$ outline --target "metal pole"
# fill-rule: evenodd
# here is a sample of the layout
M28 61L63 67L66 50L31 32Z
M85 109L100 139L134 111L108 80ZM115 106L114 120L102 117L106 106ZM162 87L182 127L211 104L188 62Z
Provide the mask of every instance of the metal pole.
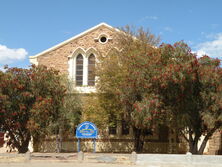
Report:
M78 137L77 148L77 149L79 153L81 149L80 146L81 148L80 143L80 139Z
M94 154L96 151L96 139L93 139L94 147Z

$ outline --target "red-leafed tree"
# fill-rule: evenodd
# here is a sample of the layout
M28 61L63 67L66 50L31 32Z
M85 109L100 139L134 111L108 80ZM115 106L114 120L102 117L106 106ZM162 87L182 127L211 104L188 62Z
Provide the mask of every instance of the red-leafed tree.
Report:
M10 140L14 147L18 149L19 153L24 153L28 151L28 146L31 136L36 137L47 132L47 127L58 119L60 110L63 106L63 101L66 91L66 89L62 82L61 78L58 72L52 69L48 69L42 66L33 66L29 69L13 68L7 68L6 66L5 72L0 72L0 125L5 132L6 130L10 138Z
M179 132L189 144L189 151L194 154L203 154L203 152L207 142L214 132L220 129L222 125L222 112L221 108L222 100L222 92L221 88L222 78L222 70L220 66L220 60L211 58L206 56L198 58L184 42L176 42L173 46L165 44L160 46L160 50L162 59L161 64L164 65L160 68L156 83L156 88L166 108L168 108L169 114L168 113L169 119L177 127ZM201 142L199 149L198 146L198 142ZM204 139L201 141L201 137Z
M184 42L178 42L173 45L165 44L155 47L157 40L152 34L140 30L135 33L131 33L128 28L127 31L119 33L117 38L121 52L115 50L111 52L105 57L101 57L97 69L97 74L99 77L98 88L101 101L103 101L107 104L106 109L110 107L110 111L112 110L120 114L124 114L127 121L133 126L135 141L135 151L142 152L145 133L147 129L152 129L156 125L165 122L171 127L176 128L189 144L189 151L195 154L202 154L208 140L217 129L221 128L222 115L221 108L221 84L222 74L219 60L206 57L198 58ZM198 146L201 136L205 137L199 149Z

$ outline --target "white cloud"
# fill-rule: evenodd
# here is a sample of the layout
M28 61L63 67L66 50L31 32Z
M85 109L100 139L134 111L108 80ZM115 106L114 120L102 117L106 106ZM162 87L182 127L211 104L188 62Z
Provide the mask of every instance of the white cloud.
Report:
M146 16L142 18L138 21L142 22L146 20L156 20L160 19L156 16Z
M159 18L156 16L146 16L145 18L147 19L156 20Z
M196 46L197 51L196 52L198 56L204 56L202 55L206 54L211 57L216 58L222 59L222 33L218 33L213 36L211 35L212 38L214 38L210 41L205 42L201 43Z
M5 70L3 66L0 66L0 71L6 72L5 71Z
M170 32L174 31L173 30L171 27L167 26L168 27L164 27L164 30Z
M192 45L194 45L194 42L190 40L184 42L191 46Z
M212 30L213 29L219 28L219 24L212 24L210 25Z
M15 49L6 47L8 46L2 45L0 43L0 64L5 64L12 63L12 62L25 59L28 54L28 52L23 48L19 48Z

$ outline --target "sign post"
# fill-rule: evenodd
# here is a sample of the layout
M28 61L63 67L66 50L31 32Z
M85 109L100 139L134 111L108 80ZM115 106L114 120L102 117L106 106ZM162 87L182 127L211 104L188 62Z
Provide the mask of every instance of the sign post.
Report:
M79 153L81 149L80 140L78 137L77 149Z
M94 149L94 154L96 151L96 139L93 139Z
M76 138L78 139L77 148L78 152L82 151L81 150L81 146L80 141L81 138L89 138L93 139L94 151L95 154L96 150L96 141L98 134L98 130L96 126L96 125L90 122L86 121L87 122L84 122L78 125L77 129L76 130Z

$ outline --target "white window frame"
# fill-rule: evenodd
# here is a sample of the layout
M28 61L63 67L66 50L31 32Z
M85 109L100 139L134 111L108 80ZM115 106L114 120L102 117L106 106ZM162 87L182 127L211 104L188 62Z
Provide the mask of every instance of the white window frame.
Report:
M97 60L97 56L98 54L95 48L92 48L92 47L86 50L84 50L84 49L80 47L76 49L75 50L69 57L68 55L68 68L69 78L75 85L76 83L76 59L79 54L81 54L83 57L83 85L81 86L76 86L76 88L81 87L93 87L95 90L95 86L88 86L88 59L91 54L93 54L95 57L96 62ZM96 83L96 78L95 81Z

